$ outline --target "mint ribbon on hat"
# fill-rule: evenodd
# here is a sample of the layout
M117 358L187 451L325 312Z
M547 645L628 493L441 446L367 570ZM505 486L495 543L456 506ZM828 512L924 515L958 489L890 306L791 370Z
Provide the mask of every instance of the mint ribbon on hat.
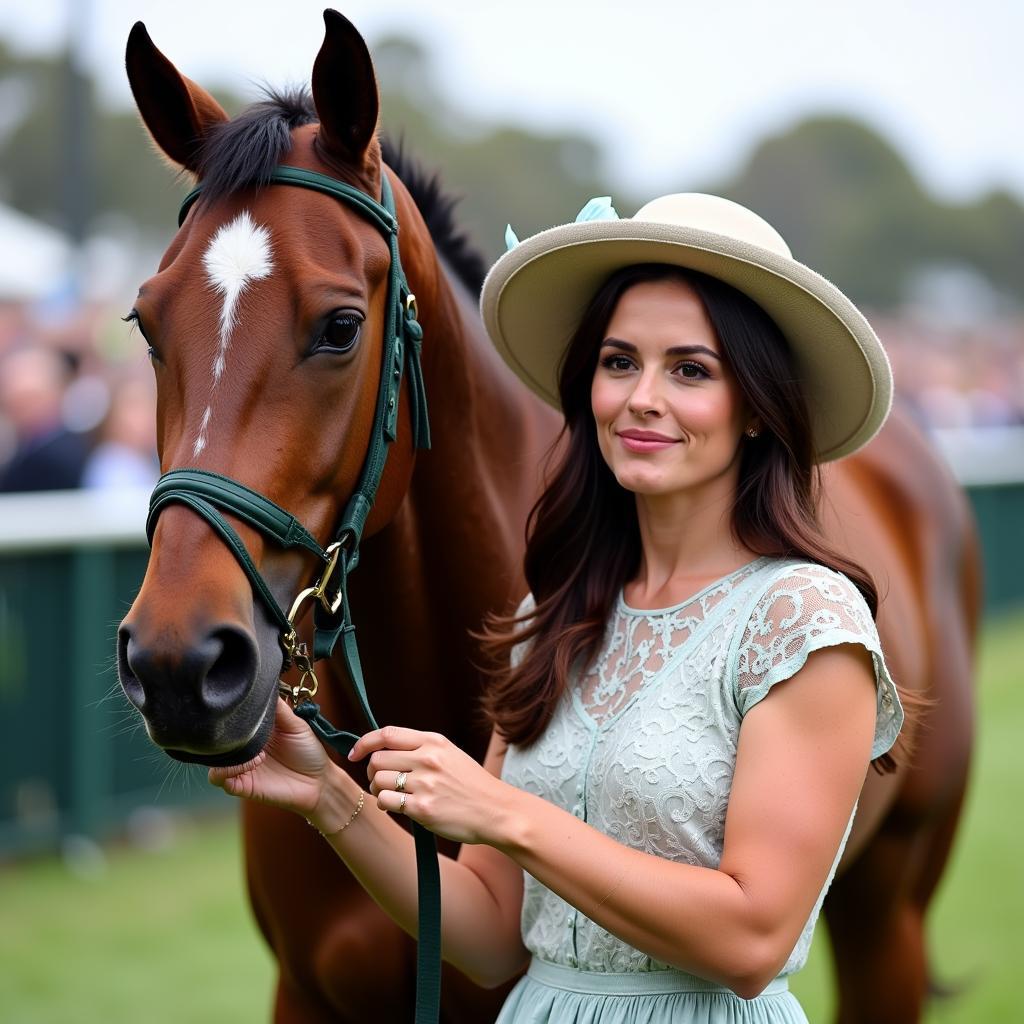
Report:
M619 215L612 205L610 196L590 198L574 219L576 223L591 221L618 220Z
M612 205L610 196L591 198L579 212L575 218L576 223L592 221L619 220L619 215ZM504 238L507 250L511 250L521 242L511 226L507 223Z

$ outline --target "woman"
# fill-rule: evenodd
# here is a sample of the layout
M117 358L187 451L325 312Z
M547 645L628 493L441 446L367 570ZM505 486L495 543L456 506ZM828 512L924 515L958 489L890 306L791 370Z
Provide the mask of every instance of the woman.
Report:
M247 766L211 769L211 780L232 794L264 800L301 813L318 828L375 899L408 931L415 933L417 896L412 840L386 813L403 813L464 844L457 860L442 859L443 956L482 985L497 985L529 966L498 1018L502 1021L805 1021L785 979L805 961L815 919L845 841L870 759L887 768L903 714L874 629L875 590L864 571L827 547L814 522L814 464L854 451L879 430L892 400L888 361L868 324L836 288L792 259L782 238L756 214L720 198L689 194L656 199L630 220L619 220L606 201L591 201L576 221L513 244L487 276L481 302L490 337L513 371L567 417L564 454L533 514L524 570L532 595L490 634L490 647L511 659L486 701L495 730L483 767L439 735L391 727L365 734L349 756L368 759L371 801L329 760L306 726L282 703L268 749Z

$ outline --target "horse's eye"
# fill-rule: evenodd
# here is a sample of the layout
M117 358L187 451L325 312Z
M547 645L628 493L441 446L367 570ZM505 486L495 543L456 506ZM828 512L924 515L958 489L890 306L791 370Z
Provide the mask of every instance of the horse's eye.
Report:
M322 332L314 344L313 351L348 352L356 343L360 334L362 323L361 318L353 314L342 314L334 316L328 320Z
M135 326L145 340L149 340L137 309L132 308L128 314L121 318L123 322L131 324Z
M163 362L157 350L149 340L137 309L133 308L126 316L122 317L123 321L130 324L137 329L144 339L148 344L147 352L150 359L155 362Z

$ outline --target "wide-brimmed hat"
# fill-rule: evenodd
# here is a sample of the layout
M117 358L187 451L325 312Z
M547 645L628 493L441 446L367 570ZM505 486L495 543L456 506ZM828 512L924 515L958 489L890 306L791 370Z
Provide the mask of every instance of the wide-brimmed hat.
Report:
M607 199L590 200L576 222L550 228L520 242L508 231L509 249L491 268L482 286L481 311L492 342L511 369L542 399L559 409L558 374L563 353L594 293L613 272L634 264L661 263L697 270L727 283L754 300L774 320L792 347L810 414L817 462L833 460L859 449L882 427L892 403L892 373L885 351L864 316L836 286L794 258L781 235L757 214L725 198L695 193L666 195L647 204L632 218L619 219Z

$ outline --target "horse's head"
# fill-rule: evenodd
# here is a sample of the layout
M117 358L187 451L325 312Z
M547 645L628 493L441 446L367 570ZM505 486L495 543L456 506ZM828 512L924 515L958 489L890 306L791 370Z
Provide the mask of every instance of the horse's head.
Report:
M378 92L370 55L360 35L346 19L328 10L325 39L312 72L312 96L272 97L231 120L207 92L184 76L155 48L141 22L132 29L127 48L128 75L143 120L159 149L203 186L153 276L141 285L132 315L150 347L158 387L158 442L162 471L195 469L228 477L287 509L325 547L361 474L373 430L382 371L384 337L392 303L390 238L364 209L314 188L270 181L279 165L320 173L379 200L384 173L377 138ZM142 588L119 630L120 684L144 717L152 740L178 758L212 764L246 760L262 747L269 733L283 656L280 629L267 600L256 600L240 559L193 504L172 499L154 520L151 557ZM306 547L282 547L229 508L224 515L280 609L323 571L323 562ZM365 531L371 534L392 517L408 487L413 461L408 388L402 384L397 433ZM405 263L412 279L418 257L425 266L429 240L407 194L393 181Z

